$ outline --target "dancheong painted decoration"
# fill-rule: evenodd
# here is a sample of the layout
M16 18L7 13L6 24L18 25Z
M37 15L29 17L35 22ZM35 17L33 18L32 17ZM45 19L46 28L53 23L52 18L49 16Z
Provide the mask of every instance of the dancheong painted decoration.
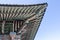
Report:
M9 4L0 4L0 40L34 40L34 38L36 34L40 24L44 15L45 11L47 7L47 3L41 3L43 4L39 4L25 5L17 5L13 4L15 5Z

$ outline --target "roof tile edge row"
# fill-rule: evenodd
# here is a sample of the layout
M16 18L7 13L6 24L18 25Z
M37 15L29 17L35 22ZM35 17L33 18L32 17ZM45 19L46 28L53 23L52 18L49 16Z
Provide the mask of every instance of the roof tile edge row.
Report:
M46 3L43 3L39 4L32 4L24 5L12 4L0 4L0 6L6 6L17 7L21 7L25 6L23 7L28 6L34 6L45 5L49 5Z

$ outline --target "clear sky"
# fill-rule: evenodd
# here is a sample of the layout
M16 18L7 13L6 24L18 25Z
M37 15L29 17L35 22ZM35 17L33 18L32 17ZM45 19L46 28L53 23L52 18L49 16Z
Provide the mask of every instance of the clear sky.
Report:
M34 40L60 40L60 0L0 0L0 3L3 4L34 4L46 2L48 3L48 6L43 19L40 26L38 31Z

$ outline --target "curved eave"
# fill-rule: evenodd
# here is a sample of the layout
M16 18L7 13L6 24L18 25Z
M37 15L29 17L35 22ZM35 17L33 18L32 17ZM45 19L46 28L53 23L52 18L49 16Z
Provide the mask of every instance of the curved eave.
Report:
M4 4L0 4L0 18L3 19L7 19L5 18L10 19L8 18L13 19L25 19L30 17L31 16L35 15L37 11L42 9L47 6L47 3L42 3L44 4L39 4L27 5L12 5Z

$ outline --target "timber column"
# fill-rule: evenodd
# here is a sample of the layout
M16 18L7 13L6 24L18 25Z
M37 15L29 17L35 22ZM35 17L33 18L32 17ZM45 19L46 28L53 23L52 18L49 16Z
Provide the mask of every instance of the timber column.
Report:
M13 22L13 33L14 31L14 20Z
M3 21L2 26L2 32L4 35L4 29L5 21Z

